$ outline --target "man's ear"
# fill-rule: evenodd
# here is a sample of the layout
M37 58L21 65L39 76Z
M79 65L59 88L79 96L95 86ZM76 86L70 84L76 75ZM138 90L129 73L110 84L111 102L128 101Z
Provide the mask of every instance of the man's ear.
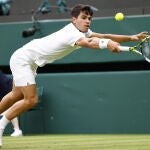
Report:
M75 23L76 19L75 17L72 17L72 22Z

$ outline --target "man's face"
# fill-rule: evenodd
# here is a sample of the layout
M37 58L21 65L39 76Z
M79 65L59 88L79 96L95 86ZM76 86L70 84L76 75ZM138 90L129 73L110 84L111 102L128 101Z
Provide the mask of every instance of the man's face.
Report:
M79 16L77 18L73 17L72 20L73 24L77 27L76 28L82 32L86 33L88 30L91 24L91 21L92 17L88 14L87 14L84 12L80 12Z

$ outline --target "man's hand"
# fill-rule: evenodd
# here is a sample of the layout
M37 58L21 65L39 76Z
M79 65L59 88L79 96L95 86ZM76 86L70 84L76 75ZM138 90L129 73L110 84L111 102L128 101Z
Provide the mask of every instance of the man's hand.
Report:
M142 32L138 34L134 35L131 36L131 41L140 41L148 36L148 32L144 31L146 32Z
M120 44L111 40L110 39L107 45L107 48L112 52L116 52L117 53L121 52L119 48Z

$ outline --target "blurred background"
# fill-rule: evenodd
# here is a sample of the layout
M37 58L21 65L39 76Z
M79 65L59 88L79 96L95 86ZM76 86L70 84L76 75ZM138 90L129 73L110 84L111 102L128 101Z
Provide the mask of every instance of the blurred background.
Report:
M138 15L149 14L150 12L150 1L148 0L132 0L128 1L112 0L85 0L0 0L8 4L9 3L10 4L10 8L6 8L10 9L8 14L5 8L5 14L7 14L7 17L2 17L1 15L0 21L3 22L7 22L14 21L12 22L19 21L30 21L31 17L31 14L36 11L41 7L42 7L41 12L43 11L44 12L45 10L45 13L40 13L39 15L39 19L59 19L70 18L70 9L76 4L80 3L87 4L92 6L96 9L94 17L115 16L113 15L117 12L122 12L126 15ZM43 14L45 15L40 15Z

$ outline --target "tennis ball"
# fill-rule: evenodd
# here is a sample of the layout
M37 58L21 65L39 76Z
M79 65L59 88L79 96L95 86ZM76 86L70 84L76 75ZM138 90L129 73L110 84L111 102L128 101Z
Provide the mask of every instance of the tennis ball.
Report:
M115 18L116 21L122 21L124 18L124 14L120 12L118 13L116 13Z

